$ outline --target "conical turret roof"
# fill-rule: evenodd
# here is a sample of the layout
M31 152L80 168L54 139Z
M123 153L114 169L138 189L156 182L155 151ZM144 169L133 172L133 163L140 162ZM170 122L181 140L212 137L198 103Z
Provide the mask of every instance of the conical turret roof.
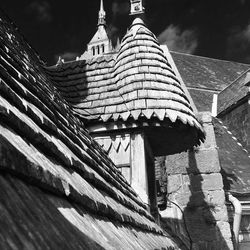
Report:
M130 29L123 39L121 45L114 67L114 79L120 94L131 113L131 117L138 118L138 109L140 112L139 116L143 115L149 119L153 116L158 117L161 121L168 117L173 123L178 119L193 126L200 128L200 124L198 123L188 99L185 94L182 88L179 80L175 74L156 38L152 32L146 27L140 18L136 18L133 23ZM134 99L128 98L128 93L134 96ZM131 101L133 101L133 105L131 105Z

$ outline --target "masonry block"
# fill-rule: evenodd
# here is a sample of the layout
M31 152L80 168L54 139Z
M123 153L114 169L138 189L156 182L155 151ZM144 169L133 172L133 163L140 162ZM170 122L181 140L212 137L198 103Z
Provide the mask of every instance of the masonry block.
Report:
M189 185L191 192L200 191L207 191L218 190L223 189L223 182L222 177L220 173L213 173L211 174L202 174L194 175L192 174L184 176L184 182L186 183L190 183Z
M214 132L214 128L212 124L210 123L205 123L204 125L203 123L203 128L206 134L206 138L204 142L205 143L203 143L198 147L201 148L215 148L216 146L216 140Z
M226 205L220 206L218 206L208 205L203 207L203 216L208 224L209 222L214 223L218 221L228 222L228 218L227 209Z
M209 173L220 172L220 169L218 153L217 149L213 148L211 149L202 149L194 151L184 152L179 154L171 155L166 157L166 172L169 174L193 173Z
M225 204L225 197L223 189L218 191L212 191L204 192L200 191L191 193L192 192L184 193L180 194L180 193L175 196L175 199L178 199L179 204L183 206L193 207L198 206L210 206L212 207L217 206L221 206Z
M211 112L199 112L199 114L197 116L199 121L204 124L205 123L211 123L212 121L212 117Z
M198 175L191 174L187 175L187 174L182 176L181 180L181 184L176 182L175 186L181 185L183 194L184 193L188 193L189 192L193 193L199 191L208 191L219 190L223 189L223 182L222 177L220 173L213 173L209 174L196 174ZM170 189L171 181L168 185ZM168 177L171 178L173 177Z
M167 186L167 190L168 194L176 192L182 187L182 180L183 178L181 174L176 174L178 175L172 175L168 176Z
M224 190L217 190L213 191L207 191L202 194L204 194L206 203L210 206L223 206L225 203L225 194Z

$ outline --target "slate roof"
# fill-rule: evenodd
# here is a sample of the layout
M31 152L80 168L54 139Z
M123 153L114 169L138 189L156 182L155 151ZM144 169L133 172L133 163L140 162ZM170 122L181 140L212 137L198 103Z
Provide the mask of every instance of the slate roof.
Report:
M66 101L60 96L42 67L42 63L32 49L6 17L0 11L0 143L0 209L1 213L0 244L0 249L16 249L20 247L27 249L80 249L154 249L163 247L169 249L178 249L175 243L162 230L154 221L144 205L102 149L90 136L81 121L74 116Z
M214 94L218 94L218 92L216 91L210 91L193 88L195 89L192 89L188 88L188 90L192 98L195 105L199 112L207 111L211 112L212 109L213 97Z
M222 91L219 93L218 98L218 113L220 113L224 111L232 106L242 99L250 94L249 91L249 87L247 86L245 86L245 80L247 72L249 72L250 70L249 68L249 70L245 72L227 87Z
M170 52L182 77L187 87L198 88L203 89L201 88L220 91L227 87L231 83L236 79L243 73L250 68L250 65L236 62L222 60L204 57L176 52Z
M236 194L250 194L250 153L245 149L242 146L237 140L236 138L228 129L218 118L214 118L213 123L214 125L216 141L218 149L220 163L222 170L222 174L224 182L224 188L229 191Z
M138 120L142 117L149 119L154 117L161 121L168 119L172 122L179 120L184 123L202 130L194 115L189 102L182 89L179 81L168 62L153 33L147 29L141 19L136 19L122 41L120 49L117 54L110 55L106 55L94 60L72 62L63 64L59 66L50 68L49 73L52 79L63 96L73 107L74 111L83 118L92 120L109 121L115 121L119 120L126 121L130 119Z
M210 58L187 54L172 51L171 54L179 71L198 110L199 111L211 111L213 98L213 94L217 94L228 86L246 71L250 68L250 65L236 62L221 60Z

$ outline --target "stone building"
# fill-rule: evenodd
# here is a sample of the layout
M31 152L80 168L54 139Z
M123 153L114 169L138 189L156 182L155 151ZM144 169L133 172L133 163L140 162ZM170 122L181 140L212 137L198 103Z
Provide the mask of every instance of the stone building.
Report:
M56 66L46 67L8 18L1 13L0 22L0 111L0 180L1 192L0 201L1 215L0 243L1 249L45 249L235 249L238 242L238 215L232 195L238 198L244 207L240 238L242 250L247 244L248 229L249 165L249 85L248 65L170 52L167 47L159 45L156 37L143 23L143 6L141 0L131 0L131 14L135 18L118 47L113 48L106 31L104 6L101 0L97 31L87 46L87 50L74 61L66 62L59 61Z

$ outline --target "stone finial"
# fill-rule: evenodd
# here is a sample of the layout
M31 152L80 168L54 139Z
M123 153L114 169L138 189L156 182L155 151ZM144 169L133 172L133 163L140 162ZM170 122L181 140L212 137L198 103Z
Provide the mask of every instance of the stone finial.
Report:
M100 7L98 21L98 26L101 25L106 25L106 19L105 21L106 13L104 10L103 0L100 0Z
M130 0L131 6L131 10L130 15L137 15L142 14L144 13L143 0Z
M59 55L58 60L56 64L56 66L60 65L64 63L64 59L62 59L61 55L60 57Z

